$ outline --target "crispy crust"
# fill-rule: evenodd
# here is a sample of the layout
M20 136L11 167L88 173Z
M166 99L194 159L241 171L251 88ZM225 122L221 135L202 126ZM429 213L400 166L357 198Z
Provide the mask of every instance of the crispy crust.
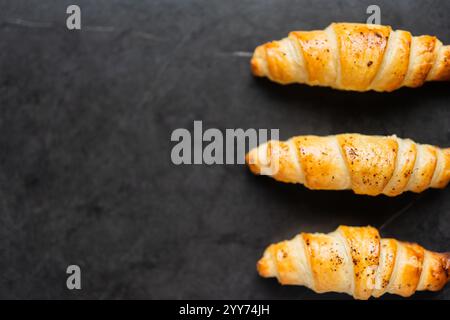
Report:
M450 148L445 148L447 149L442 149L440 150L442 158L443 158L443 167L442 172L439 178L436 179L436 182L434 186L433 184L433 187L438 188L445 188L448 184L450 180Z
M376 274L379 263L380 243L380 237L377 230L371 227L354 227L340 226L338 229L345 239L346 239L348 251L352 261L354 278L354 285L353 296L357 299L368 299L371 295L373 289L375 285Z
M408 139L396 139L399 146L398 150L396 167L392 176L388 184L384 188L383 193L389 196L396 196L402 193L406 189L411 176L413 172L416 161L417 152L417 148L416 144L412 141Z
M372 83L371 88L377 91L386 91L390 92L401 87L407 73L409 65L411 41L412 41L412 35L406 31L399 30L392 32L388 43L388 47L385 52L384 63L381 65L376 77Z
M441 290L450 279L450 253L438 253L425 250L424 266L422 271L421 280L417 290L423 290L436 291Z
M347 272L346 264L348 263L345 249L335 237L323 234L315 234L303 233L301 235L305 244L306 255L309 259L309 263L314 281L314 290L317 292L328 292L330 291L343 292L347 293L351 291L351 280L347 281L341 281L346 276Z
M398 258L396 269L396 273L389 285L388 292L406 297L411 296L416 290L421 276L424 257L424 248L416 244L402 242L398 242L398 246L400 251Z
M450 46L448 45L446 46L441 46L438 51L436 60L435 64L429 74L427 80L436 81L450 81Z
M421 86L425 81L450 80L450 46L445 46L435 37L426 35L414 37L408 32L400 30L393 31L390 26L374 25L351 23L334 23L324 30L306 31L293 31L285 38L279 41L272 41L257 47L251 60L251 68L253 75L261 77L265 76L276 82L283 84L296 83L325 86L346 90L365 91L369 90L384 91L392 91L403 86L414 87Z
M450 180L450 148L442 149L433 146L417 144L408 139L402 139L395 136L369 136L357 134L340 134L342 135L320 137L316 136L296 136L285 142L275 141L270 141L250 151L246 157L248 165L253 173L267 175L283 182L304 184L308 189L335 190L341 190L352 189L356 194L396 196L406 191L421 192L428 188L444 188Z
M397 249L398 247L396 239L381 239L380 245L381 245L380 253L379 264L375 281L375 287L371 294L375 297L379 297L385 293L389 285L391 277L393 273L397 256Z
M417 158L415 164L408 186L407 185L408 190L415 192L422 192L430 186L437 164L437 154L438 150L436 147L428 145L420 145L419 148L420 154Z
M319 30L321 31L312 31L308 32L294 31L289 34L289 38L297 42L301 49L308 76L308 80L311 85L325 85L332 86L336 81L336 76L337 76L333 59L332 46L325 31Z
M322 189L326 190L345 189L349 187L350 181L346 173L345 163L342 159L340 151L336 146L335 141L326 137L308 136L302 136L300 137L294 137L292 140L295 146L295 150L305 177L304 185L311 189Z
M409 67L408 72L404 81L403 85L410 87L417 87L422 85L426 80L428 74L433 66L434 62L436 59L435 45L436 45L437 38L435 37L425 35L425 36L414 37L412 41L411 48Z
M398 150L398 145L396 139L391 137L373 137L354 134L344 134L338 136L338 140L343 151L344 158L348 166L352 182L352 186L355 193L360 194L377 195L383 192L384 188L390 180L394 172L396 161L396 157Z
M371 296L378 297L387 292L407 297L420 290L438 291L450 280L450 255L446 253L438 253L427 250L417 244L398 241L394 239L381 239L377 230L372 227L356 227L340 226L337 230L328 234L312 233L303 233L289 241L285 241L269 246L257 264L258 273L264 277L276 277L281 284L304 285L318 293L327 292L343 292L351 295L357 299L367 299Z
M340 23L342 24L333 24L333 28L336 34L340 59L341 81L339 87L347 90L366 91L375 77L383 58L391 31L390 27L374 25Z

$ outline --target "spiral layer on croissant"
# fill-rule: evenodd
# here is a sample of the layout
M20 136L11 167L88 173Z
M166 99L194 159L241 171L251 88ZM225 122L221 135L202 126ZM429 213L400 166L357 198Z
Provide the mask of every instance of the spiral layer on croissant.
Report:
M380 238L378 231L372 227L356 227L340 226L333 232L327 234L317 233L302 233L290 240L270 245L265 251L262 258L257 262L257 271L263 277L276 277L281 284L306 286L318 293L331 292L347 293L357 299L367 299L372 296L379 297L385 293L397 294L407 298L417 291L425 290L434 291L440 290L450 279L450 255L446 253L436 253L425 249L417 244L398 241L394 239Z
M246 159L248 165L252 173L271 176L279 181L290 183L302 183L309 189L332 190L341 190L352 189L356 194L396 196L406 191L421 192L428 188L444 188L450 180L450 148L442 149L434 146L423 144L418 144L409 139L402 139L395 136L370 136L358 134L341 134L324 137L316 136L297 136L285 141L278 141L272 140L253 149L247 154Z
M381 91L392 91L403 86L410 87L419 87L426 81L437 81L450 80L450 45L445 46L435 36L412 36L409 32L401 30L394 31L390 26L350 23L333 23L324 30L306 31L296 31L289 33L289 36L279 41L273 41L257 47L251 60L251 68L254 75L269 78L273 81L283 84L298 83L331 87L343 90L366 91L370 90Z

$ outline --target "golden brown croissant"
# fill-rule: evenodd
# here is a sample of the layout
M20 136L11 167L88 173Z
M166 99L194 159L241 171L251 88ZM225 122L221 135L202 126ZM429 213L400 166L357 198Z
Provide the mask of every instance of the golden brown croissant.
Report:
M436 291L441 289L450 279L450 255L446 253L437 253L429 251L417 244L398 241L394 239L380 239L377 229L370 227L355 227L341 226L329 234L313 233L301 233L291 240L270 245L265 251L263 257L258 261L257 266L258 273L263 277L276 277L281 284L296 285L303 285L318 293L329 292L338 292L347 293L357 299L367 299L371 296L379 297L385 293L397 294L406 297L411 296L414 292L423 290Z
M310 189L335 190L351 189L358 194L375 195L384 194L390 196L396 196L405 191L420 192L428 188L444 188L450 180L450 148L442 149L429 145L417 144L408 139L402 139L395 136L369 136L357 134L341 134L323 137L315 136L298 136L285 141L269 141L250 151L246 156L246 161L253 173L271 176L277 180L290 183L301 183Z
M296 83L304 83L310 85L329 86L337 89L361 91L373 90L380 91L392 91L403 86L412 87L421 86L425 81L450 80L450 45L445 46L435 37L426 35L414 37L408 32L400 30L394 31L389 26L349 23L333 23L324 30L291 32L288 37L278 41L273 41L257 47L251 60L252 73L257 76L266 76L273 81L283 84Z

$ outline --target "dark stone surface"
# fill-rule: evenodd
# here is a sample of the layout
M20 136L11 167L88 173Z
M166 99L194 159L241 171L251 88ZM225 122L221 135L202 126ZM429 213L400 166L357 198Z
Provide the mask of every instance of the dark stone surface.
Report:
M0 298L230 298L348 299L345 295L332 294L318 295L302 287L281 287L275 281L258 278L255 263L268 243L292 237L299 231L331 231L339 224L380 226L403 208L403 213L383 228L382 234L420 243L430 249L440 251L450 250L450 190L430 190L420 195L406 194L396 198L356 196L349 192L312 192L300 186L281 184L268 178L252 176L244 166L174 166L170 160L170 133L177 128L192 129L194 120L202 120L205 128L280 128L281 138L302 134L331 134L343 132L357 132L369 134L394 134L421 142L446 146L450 144L449 115L450 92L448 83L435 83L416 90L405 89L389 94L343 92L297 85L285 87L251 77L248 58L232 55L237 51L251 51L261 42L284 37L290 30L323 28L333 21L366 21L366 6L375 2L382 7L382 23L421 34L432 34L450 44L450 1L191 1L38 1L0 1ZM65 28L66 6L75 3L80 4L82 12L82 31L71 32ZM66 266L78 263L82 269L82 291L70 291L65 288ZM449 299L449 287L438 293L420 293L414 298Z

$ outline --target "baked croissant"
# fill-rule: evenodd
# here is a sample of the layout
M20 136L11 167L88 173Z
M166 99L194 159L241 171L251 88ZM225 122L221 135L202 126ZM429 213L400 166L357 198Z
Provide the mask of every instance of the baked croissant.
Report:
M372 296L379 297L385 293L397 294L406 297L423 290L436 291L441 289L450 279L450 253L436 253L425 249L417 244L398 241L394 239L380 238L378 231L372 227L356 227L340 226L333 232L327 234L317 233L301 233L291 240L270 245L265 251L263 257L258 261L257 266L258 273L263 277L276 277L281 284L296 285L303 285L318 293L329 292L336 292L347 293L357 299L367 299Z
M450 80L450 45L445 46L435 37L426 35L414 37L408 32L400 30L394 31L390 26L350 23L333 23L324 30L291 32L288 37L278 41L273 41L257 47L251 60L251 68L254 75L259 76L266 76L273 81L283 84L300 83L311 85L327 86L344 90L366 91L370 90L383 91L392 91L403 86L410 87L417 87L422 85L425 81Z
M430 145L416 144L412 140L399 138L395 136L371 136L356 134L340 134L325 137L313 136L297 136L283 142L272 140L252 149L246 156L246 161L251 171L256 174L268 175L280 181L290 183L301 183L310 189L337 190L352 189L356 194L396 196L405 191L420 192L428 188L444 188L450 180L450 148L442 149Z

